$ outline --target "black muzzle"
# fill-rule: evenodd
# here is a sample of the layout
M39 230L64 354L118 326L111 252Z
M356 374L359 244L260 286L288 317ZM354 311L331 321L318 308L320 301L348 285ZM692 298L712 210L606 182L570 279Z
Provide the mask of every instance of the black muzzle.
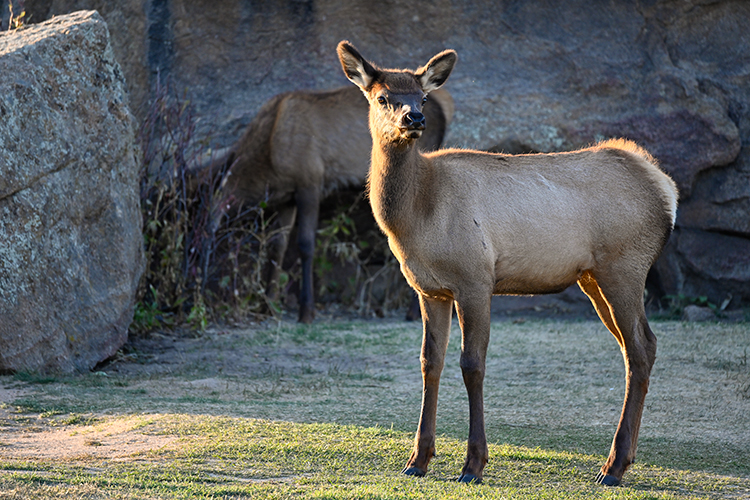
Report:
M404 127L408 130L425 130L425 117L422 113L413 111L406 114L403 119Z

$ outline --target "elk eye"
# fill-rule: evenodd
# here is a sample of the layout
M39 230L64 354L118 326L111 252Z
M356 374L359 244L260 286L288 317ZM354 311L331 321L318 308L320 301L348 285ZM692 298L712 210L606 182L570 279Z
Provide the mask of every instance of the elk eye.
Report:
M426 96L424 96L422 102L424 104L428 101L428 97Z
M378 103L382 105L386 105L387 103L387 101L385 97L383 96L379 96L377 99Z

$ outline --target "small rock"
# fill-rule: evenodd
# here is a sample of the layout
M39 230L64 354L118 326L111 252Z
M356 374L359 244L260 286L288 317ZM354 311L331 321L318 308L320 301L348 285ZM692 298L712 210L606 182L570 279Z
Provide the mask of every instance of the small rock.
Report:
M688 305L683 309L682 320L685 321L695 322L716 320L716 316L713 310L707 307L703 307L695 305Z

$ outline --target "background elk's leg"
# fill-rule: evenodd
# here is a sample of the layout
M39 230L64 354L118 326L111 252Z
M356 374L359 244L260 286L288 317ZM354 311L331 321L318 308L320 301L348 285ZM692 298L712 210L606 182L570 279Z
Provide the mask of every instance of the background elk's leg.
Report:
M288 245L289 236L295 221L296 215L296 206L292 203L280 207L277 213L277 220L279 227L278 233L270 239L268 247L268 264L266 272L266 296L269 303L275 302L279 300L279 279L282 268L283 261Z
M621 415L608 458L597 477L597 482L611 486L619 484L625 471L635 460L638 436L645 398L648 388L651 369L655 360L656 348L656 339L647 321L642 299L645 277L631 276L613 270L597 278L591 277L581 287L590 297L605 324L620 344L626 370L626 391Z
M485 432L483 402L483 382L485 374L485 367L486 355L490 334L490 319L491 293L489 291L459 296L456 302L458 317L462 332L462 349L460 363L464 381L468 393L470 421L466 460L459 481L464 482L481 482L483 470L488 460L488 451Z
M297 189L295 198L298 216L298 245L300 253L302 266L302 279L299 297L299 322L310 324L313 320L315 312L313 281L313 261L315 246L315 237L317 228L320 198L320 191L316 186Z
M444 364L444 360L449 338L453 304L451 300L432 299L419 296L423 322L423 341L421 355L421 361L423 381L423 393L421 413L413 451L403 471L405 475L425 476L431 458L435 453L435 434L437 405L439 382Z

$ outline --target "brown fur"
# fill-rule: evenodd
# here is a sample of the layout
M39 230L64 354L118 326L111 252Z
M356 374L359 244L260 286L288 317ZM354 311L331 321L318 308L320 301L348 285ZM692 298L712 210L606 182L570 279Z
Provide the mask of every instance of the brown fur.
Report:
M621 346L626 366L626 395L621 418L608 459L597 480L610 486L618 483L635 456L640 419L657 342L646 320L642 299L647 272L659 254L674 224L677 202L676 186L647 152L628 140L611 140L576 152L511 156L464 150L444 150L423 154L416 148L422 96L442 86L457 60L454 51L443 51L417 71L381 70L365 60L348 42L342 42L337 49L345 74L364 92L370 103L370 126L373 144L369 189L373 212L400 264L404 276L420 295L424 325L422 364L424 386L422 412L413 452L403 472L413 475L424 475L434 450L438 385L449 334L452 308L455 303L462 332L461 366L469 398L470 430L462 481L480 481L488 458L484 424L482 394L486 351L490 333L490 301L492 294L530 294L558 292L575 283L589 296L600 317Z
M224 210L228 201L236 207L256 204L264 200L278 210L278 221L282 230L271 245L266 287L270 300L277 299L280 266L288 244L289 231L297 218L300 251L303 271L300 295L300 321L307 323L312 321L314 313L312 262L320 201L337 188L363 185L369 168L371 141L367 125L368 103L356 88L349 86L329 91L295 91L275 96L262 107L241 138L215 166L232 165L224 185L221 205ZM446 126L453 113L453 103L449 94L443 90L425 111L429 122L422 147L429 150L438 148L442 142Z

